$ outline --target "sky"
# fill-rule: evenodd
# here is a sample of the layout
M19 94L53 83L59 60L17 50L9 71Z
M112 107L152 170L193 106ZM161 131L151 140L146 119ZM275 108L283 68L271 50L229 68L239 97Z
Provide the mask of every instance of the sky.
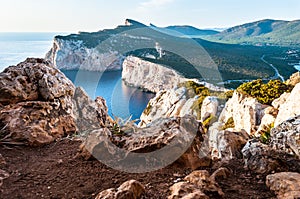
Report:
M300 0L0 0L0 32L67 32L90 31L97 31L106 28L113 28L120 24L124 24L126 18L137 20L145 24L154 24L161 27L171 25L191 25L200 28L226 28L245 23L263 19L272 19L293 20L300 19Z

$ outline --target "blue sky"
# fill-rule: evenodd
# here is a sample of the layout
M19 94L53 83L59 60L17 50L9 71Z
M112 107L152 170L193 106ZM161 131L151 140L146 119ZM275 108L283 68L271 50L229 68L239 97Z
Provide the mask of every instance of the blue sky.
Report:
M0 32L61 32L96 31L105 28L111 28L123 23L126 18L134 19L147 24L152 23L159 26L176 25L192 25L201 28L229 27L252 21L269 18L289 20L300 19L300 0L117 0L17 0L0 0Z

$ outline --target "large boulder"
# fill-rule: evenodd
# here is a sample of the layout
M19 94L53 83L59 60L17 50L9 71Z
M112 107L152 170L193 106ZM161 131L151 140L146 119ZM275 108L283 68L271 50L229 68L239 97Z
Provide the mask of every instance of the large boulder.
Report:
M208 96L203 100L201 108L201 121L205 121L208 117L216 117L217 115L219 103L218 98L214 96Z
M276 126L288 119L294 117L298 115L300 115L300 107L298 102L300 101L300 83L298 83L294 88L291 93L286 99L286 101L282 104L280 105L278 114L276 118L275 125Z
M282 173L277 173L270 175L269 174L266 178L266 184L270 189L276 193L278 199L293 199L300 198L300 173L290 172L280 172Z
M145 189L143 185L139 182L135 180L130 180L125 182L116 189L112 188L105 190L101 192L97 195L95 199L139 199L145 191Z
M201 149L203 138L202 139L203 130L200 123L192 116L186 116L181 118L162 118L155 121L145 128L140 128L133 126L124 126L117 130L104 128L96 130L91 132L81 147L82 149L82 155L86 158L90 158L92 155L106 164L114 168L129 172L137 173L155 170L162 168L172 163L177 160L184 167L195 169L201 166L210 166L210 159L206 157L199 157L199 153Z
M57 139L75 133L77 130L80 134L83 124L87 127L85 128L101 127L106 119L106 115L107 109L104 101L99 98L93 103L80 88L76 89L72 82L60 71L48 62L42 59L29 58L16 66L11 66L4 70L0 75L0 102L2 105L0 111L0 139L2 143L19 144L24 144L37 146L50 143ZM92 127L89 123L82 123L87 120L96 124ZM86 109L83 107L90 107Z
M241 158L242 156L241 150L250 138L250 136L244 131L234 131L233 129L221 130L218 128L221 127L217 124L219 123L215 123L209 128L208 132L209 144L210 152L212 159L217 160L230 160L234 158Z
M190 199L206 199L210 198L204 193L208 193L213 194L221 198L225 195L224 194L222 190L216 181L216 177L220 177L221 175L224 179L225 178L230 174L229 170L225 168L219 168L219 169L215 171L211 176L208 171L204 170L200 170L194 171L190 174L184 178L184 181L176 183L170 187L170 192L171 190L170 196L169 194L168 199L177 199L181 198Z
M270 144L269 144L274 150L281 151L294 156L298 157L299 160L300 158L300 115L297 116L286 121L282 123L276 127L271 130Z
M259 103L255 98L247 96L236 91L235 91L232 98L228 100L219 118L219 122L223 123L224 124L231 118L233 118L234 124L234 129L237 131L245 130L249 135L253 135L256 131L261 122L261 120L264 114L263 110L267 107Z
M292 171L299 172L300 170L299 166L300 164L300 160L294 156L288 154L281 151L274 150L273 148L266 144L261 143L258 139L252 139L254 140L249 140L242 150L243 155L245 162L245 167L254 172L262 174L268 174L272 172Z

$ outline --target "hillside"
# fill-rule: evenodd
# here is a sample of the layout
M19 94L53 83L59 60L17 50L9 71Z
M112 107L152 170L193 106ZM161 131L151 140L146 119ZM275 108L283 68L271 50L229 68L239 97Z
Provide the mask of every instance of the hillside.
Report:
M200 80L211 81L211 83L217 83L229 80L241 80L266 79L274 77L274 70L260 59L264 54L268 62L274 64L285 78L296 72L294 68L288 65L288 60L284 59L289 48L248 46L218 43L208 41L201 39L194 39L178 37L168 33L166 28L159 28L152 26L147 26L133 20L126 20L126 25L121 25L113 29L108 29L92 33L84 32L67 36L56 36L52 48L45 58L56 65L59 69L70 70L82 69L91 71L120 70L124 59L127 55L133 55L141 58L147 61L164 65L175 70L187 78L196 78ZM175 29L187 30L191 34L193 30L197 31L200 29L195 29L188 26L171 26ZM259 32L271 32L266 27ZM230 32L238 32L233 27ZM258 34L259 30L252 34ZM217 73L219 77L215 77Z
M165 28L167 29L179 32L185 35L189 35L189 36L193 35L197 36L210 35L214 35L219 33L218 31L212 30L205 30L196 28L192 26L189 26L186 25L182 26L169 26Z
M269 19L258 21L237 26L230 28L219 33L211 36L206 36L205 39L212 41L216 41L226 43L246 44L263 45L293 46L300 46L300 20L290 21L275 20Z

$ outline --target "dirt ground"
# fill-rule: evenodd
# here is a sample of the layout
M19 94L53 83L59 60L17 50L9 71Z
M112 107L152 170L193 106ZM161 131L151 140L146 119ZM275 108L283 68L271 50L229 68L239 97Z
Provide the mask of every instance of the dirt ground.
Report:
M146 192L142 198L167 198L169 192L168 188L172 185L177 178L183 177L192 171L181 168L179 165L174 164L163 169L153 172L141 174L130 174L114 170L95 160L91 160L87 161L79 157L75 157L81 142L65 139L39 149L21 146L0 146L0 152L5 159L6 163L0 168L10 173L10 177L4 180L3 184L0 188L0 199L9 199L26 198L30 199L39 198L94 198L100 191L110 188L116 188L124 182L128 180L133 179L140 181L146 188ZM224 166L232 170L232 174L226 179L217 179L225 194L225 198L231 199L248 198L246 199L267 198L276 198L274 194L265 186L265 176L260 176L252 174L244 169L242 160L234 160ZM210 168L206 168L210 172L214 171Z

